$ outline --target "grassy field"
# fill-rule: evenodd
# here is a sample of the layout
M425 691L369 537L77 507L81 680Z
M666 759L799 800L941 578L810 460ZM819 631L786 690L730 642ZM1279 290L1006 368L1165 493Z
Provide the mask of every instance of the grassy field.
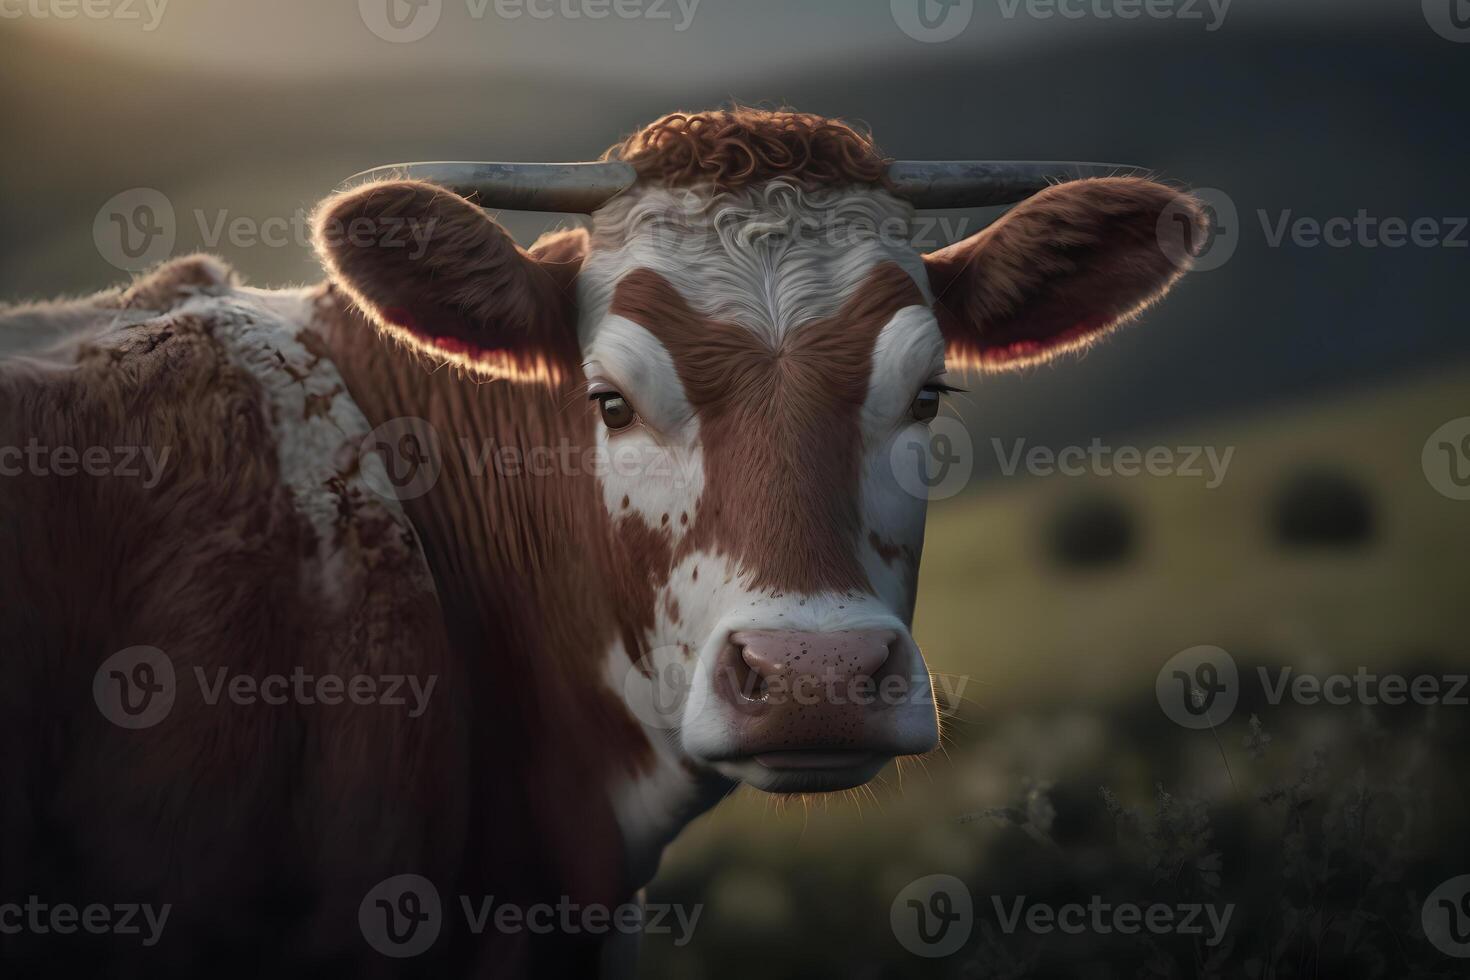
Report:
M1305 410L1275 412L1215 430L1205 441L1234 451L1226 479L1216 490L1184 477L1014 479L931 509L915 629L934 669L971 674L970 694L981 710L1009 703L1105 698L1152 684L1157 667L1175 651L1209 642L1231 649L1267 643L1297 659L1373 665L1409 646L1443 650L1446 640L1463 637L1464 559L1470 548L1470 505L1437 494L1422 474L1421 450L1427 437L1445 421L1470 413L1470 376L1456 372ZM1376 534L1371 546L1356 551L1287 553L1275 543L1271 527L1271 503L1289 477L1322 467L1355 477L1375 501ZM1045 521L1070 498L1099 492L1114 496L1137 515L1143 541L1135 560L1102 573L1061 575L1038 548ZM1166 433L1137 442L1140 446L1180 444Z

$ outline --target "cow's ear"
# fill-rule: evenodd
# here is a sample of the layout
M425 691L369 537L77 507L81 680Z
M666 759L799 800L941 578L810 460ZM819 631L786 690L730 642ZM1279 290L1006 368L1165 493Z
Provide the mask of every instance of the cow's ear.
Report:
M974 236L925 257L938 319L946 339L948 367L999 370L1032 364L1086 345L1129 320L1166 293L1192 262L1192 253L1205 241L1206 219L1201 203L1186 193L1140 178L1105 178L1059 184L1038 193ZM1189 250L1170 246L1180 240L1192 243Z
M441 361L449 361L492 377L556 380L577 363L572 286L585 249L585 233L559 235L550 249L525 251L479 207L451 191L430 184L405 180L370 184L326 199L314 214L314 244L331 277L382 330Z

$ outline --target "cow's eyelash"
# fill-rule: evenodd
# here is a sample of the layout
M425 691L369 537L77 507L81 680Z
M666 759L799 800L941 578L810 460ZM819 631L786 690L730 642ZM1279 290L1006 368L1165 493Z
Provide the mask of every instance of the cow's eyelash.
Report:
M923 386L925 390L930 390L935 391L941 394L965 393L969 390L940 382L933 382Z

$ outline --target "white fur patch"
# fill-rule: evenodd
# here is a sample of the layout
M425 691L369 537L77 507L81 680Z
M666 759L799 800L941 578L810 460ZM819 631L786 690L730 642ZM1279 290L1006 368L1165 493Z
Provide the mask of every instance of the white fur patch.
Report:
M930 294L921 256L908 244L913 208L879 189L855 188L806 191L787 181L775 180L741 192L715 195L688 189L645 188L617 197L594 215L590 253L578 279L581 339L586 350L608 311L617 282L629 271L645 267L661 274L703 316L744 325L775 343L788 331L810 321L832 316L878 264L892 261L909 272L926 297Z
M673 436L681 436L698 424L694 412L678 379L675 367L667 350L646 328L622 316L610 315L603 320L584 365L589 380L600 374L632 401L643 420L660 432Z
M583 366L589 381L605 381L626 397L638 413L641 422L616 433L599 426L597 435L599 452L609 463L600 477L605 508L615 519L632 511L652 527L669 526L676 544L693 521L695 503L703 492L704 481L698 422L667 351L645 328L621 316L607 316L598 331Z
M922 549L927 504L903 488L894 469L893 444L923 426L909 414L913 400L923 386L943 378L945 344L932 311L924 307L909 307L899 311L881 331L875 345L872 373L862 415L865 453L861 489L864 530L860 556L865 571L877 594L905 618L911 617L914 585L910 570ZM872 536L887 553L881 553Z
M899 310L877 336L872 358L872 369L862 415L864 435L870 441L887 433L897 424L907 424L909 408L922 386L943 376L945 361L945 345L934 314L927 307L913 306Z
M176 315L198 315L214 325L213 334L232 362L256 378L267 400L283 485L290 491L296 508L315 532L317 551L310 573L336 614L342 612L350 598L361 593L359 579L364 571L354 552L338 549L340 497L328 487L340 479L342 492L359 501L359 511L375 512L380 506L400 527L411 527L399 503L371 492L356 461L370 429L367 419L351 397L336 366L328 358L315 356L299 339L301 331L311 329L312 301L308 290L272 291L242 288L227 297L203 297L189 300L174 311ZM429 590L433 583L421 555L420 578Z

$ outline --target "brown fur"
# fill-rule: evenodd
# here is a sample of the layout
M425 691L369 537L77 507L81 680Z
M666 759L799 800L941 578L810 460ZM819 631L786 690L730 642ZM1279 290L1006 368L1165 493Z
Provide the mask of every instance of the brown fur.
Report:
M643 180L673 186L708 184L720 190L734 190L780 177L809 189L822 185L886 185L889 160L880 153L869 135L839 120L787 110L768 111L738 106L730 109L690 113L675 112L654 121L607 150L603 159L631 162Z
M621 515L613 526L615 533L613 552L619 561L610 585L616 592L616 604L619 611L620 638L630 659L647 667L644 658L647 652L645 636L656 624L656 604L658 592L667 582L673 566L672 534L666 524L654 529L637 513Z
M215 296L225 295L239 283L239 279L232 269L219 259L205 255L198 255L167 263L151 274L135 280L122 294L117 305L122 308L154 311L171 309L189 297L201 294Z
M450 452L437 495L410 509L436 580L431 587L411 528L376 499L332 481L320 491L336 498L333 552L359 586L337 614L318 588L342 575L313 565L320 542L281 483L268 404L255 377L235 366L219 342L238 311L186 316L166 307L140 325L110 329L117 294L103 295L94 327L46 360L8 362L0 373L0 445L141 446L172 450L163 481L148 491L129 479L24 475L0 483L0 562L22 574L0 576L0 613L8 671L0 709L1 895L173 903L165 941L152 953L119 939L27 946L24 939L0 939L7 962L86 970L105 957L112 975L390 974L402 966L368 949L357 929L357 906L370 886L394 873L419 872L436 883L446 904L446 932L413 969L451 976L478 962L481 976L588 974L598 952L594 938L469 935L456 928L459 893L507 902L626 901L619 835L605 800L591 789L619 766L636 772L649 752L641 731L595 678L595 664L617 622L606 600L576 587L596 547L567 534L566 509L601 508L586 489L528 477L489 487ZM430 373L348 311L326 286L318 299L319 330L298 338L323 354L339 339L356 355L342 358L344 378L365 408L405 415L403 396L449 440L489 432L531 443L586 430L585 405L564 419L549 393L539 400L485 386ZM429 711L416 720L379 706L205 704L191 670L289 674L298 665L310 673L412 673L439 677ZM139 643L164 649L180 677L178 703L157 728L126 732L107 723L91 700L92 674L107 655ZM211 263L184 259L142 279L124 295L167 305L200 292Z
M924 257L936 299L935 310L948 343L950 368L1002 369L1041 361L1086 346L1136 316L1165 293L1186 270L1161 249L1159 223L1167 208L1174 208L1193 221L1202 242L1206 219L1196 199L1159 183L1136 178L1111 178L1079 181L1053 186L1019 205L981 233Z
M899 308L924 303L915 282L895 264L876 268L835 315L787 334L777 350L745 326L714 322L695 312L666 280L647 268L631 271L619 282L610 311L645 326L668 350L688 398L699 417L705 472L704 491L676 558L702 549L729 556L751 575L752 588L806 592L871 589L858 558L861 440L858 417L866 397L876 336Z
M329 614L310 560L320 543L281 483L267 405L257 380L228 360L218 339L227 322L172 312L171 305L213 281L214 261L184 259L142 279L124 294L129 304L159 303L155 316L139 325L108 330L116 294L103 295L93 329L47 360L11 361L0 372L0 445L142 447L171 453L157 487L123 476L21 474L0 483L0 563L0 609L8 678L0 697L0 770L4 779L0 895L174 904L164 942L151 954L121 937L37 947L51 973L106 957L113 975L255 974L254 963L315 963L363 948L350 910L390 866L449 876L457 867L464 838L463 743L452 694L456 686L438 608L409 530L375 501L333 489L342 515L333 547L361 585L338 614ZM440 675L440 700L420 724L378 707L207 705L190 672L288 673L298 664L313 673L402 672ZM113 652L143 643L170 656L180 680L172 714L155 728L125 732L105 720L92 700L92 673ZM28 962L30 947L19 937L6 940L3 954L13 966Z
M586 792L619 770L633 776L649 765L651 750L641 729L600 679L601 658L615 637L633 635L654 606L653 595L626 595L647 558L620 553L590 475L495 470L494 449L515 448L523 461L534 447L591 447L593 418L590 404L560 388L479 382L398 350L324 287L317 322L353 397L374 423L413 414L433 424L443 446L443 472L431 492L404 504L423 541L455 646L468 654L469 689L483 710L480 764L470 771L496 773L496 785L517 786L536 829L557 845L540 859L583 891L615 892L620 854L610 813ZM485 472L474 471L488 446Z

